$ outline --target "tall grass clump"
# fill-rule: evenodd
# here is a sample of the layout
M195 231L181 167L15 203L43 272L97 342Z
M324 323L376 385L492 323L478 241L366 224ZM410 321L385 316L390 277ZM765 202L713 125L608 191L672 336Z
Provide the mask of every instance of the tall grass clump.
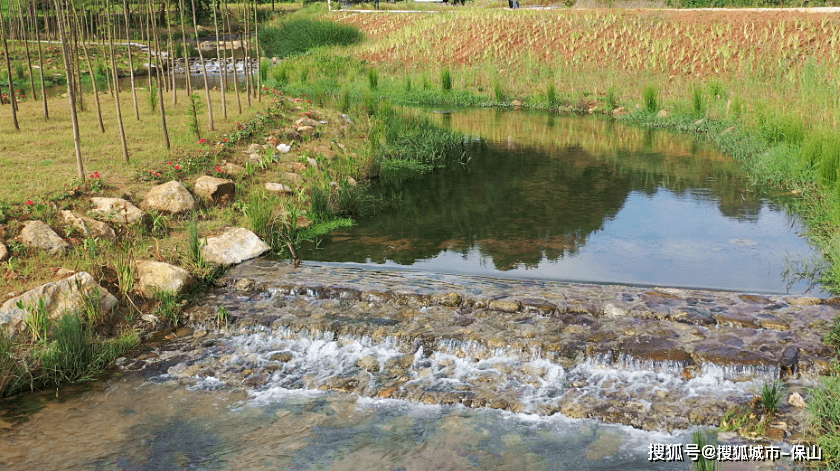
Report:
M340 103L340 110L345 114L349 112L351 103L350 97L350 93L349 89L345 87L342 92Z
M261 60L259 64L259 72L261 81L264 83L268 80L268 71L272 68L272 64L270 60Z
M808 407L818 446L822 449L827 469L834 470L840 470L840 377L836 375L823 379L822 387L813 389L809 391Z
M801 160L808 165L815 166L819 169L820 181L823 185L832 186L838 181L838 173L840 173L840 138L832 133L812 132L804 142L800 150Z
M717 447L717 434L714 432L705 432L698 430L694 432L692 439L695 445L702 451L704 447L708 446ZM696 471L715 471L717 467L714 459L710 460L704 457L701 452L696 462L693 462L693 469Z
M20 390L27 382L29 375L25 363L15 357L15 345L13 340L2 331L0 331L0 397L12 394L16 391Z
M619 107L617 92L614 87L610 86L607 92L606 98L606 102L607 110L610 111L614 110Z
M375 90L378 88L379 78L377 69L371 67L368 71L368 82L370 90Z
M496 101L500 101L498 102L504 101L504 94L501 83L499 80L495 80L493 86L494 90L494 94Z
M278 85L285 85L289 80L289 68L288 63L284 62L279 65L274 67L272 71L272 78L276 81Z
M644 89L643 94L643 100L646 110L650 113L655 113L659 111L658 90L654 86L650 85Z
M549 107L553 107L557 101L557 97L555 85L552 83L548 83L546 91L546 97Z
M188 244L189 248L188 253L190 262L195 266L199 268L203 268L205 264L201 250L201 242L198 233L198 218L197 214L194 210L191 214L190 220L188 224Z
M323 21L316 21L309 19L302 19L285 23L278 27L267 26L260 29L258 38L262 49L267 56L289 57L301 54L318 47L338 45L347 46L360 42L363 38L363 33L355 27Z
M801 144L805 137L805 126L802 120L796 117L788 115L784 115L762 108L757 111L756 126L759 133L769 144L787 143L792 144Z
M704 111L704 105L703 94L699 88L694 88L693 93L692 99L693 111L696 116L702 116Z
M441 70L441 87L443 91L451 91L453 86L453 82L451 72L448 68Z

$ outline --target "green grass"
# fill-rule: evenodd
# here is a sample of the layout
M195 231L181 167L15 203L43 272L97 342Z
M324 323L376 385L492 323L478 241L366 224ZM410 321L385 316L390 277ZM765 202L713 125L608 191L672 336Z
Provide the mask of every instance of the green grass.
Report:
M840 470L840 377L834 376L823 379L822 386L809 391L808 408L812 423L816 430L815 434L817 445L822 449L826 467L831 470Z
M705 432L697 429L692 436L694 444L701 450L708 445L715 447L717 446L717 434L714 432ZM715 460L706 459L701 453L698 460L692 464L692 468L696 471L715 471L717 468L717 464Z
M783 391L781 383L777 381L774 381L770 383L765 383L762 387L760 401L762 407L768 414L775 414L778 410L779 403L782 397Z
M660 108L659 104L658 91L653 85L650 85L644 89L643 96L643 100L646 110L650 113L654 113L658 112Z
M363 39L363 35L358 29L325 21L316 21L308 19L301 19L288 22L276 27L272 26L262 27L259 32L259 38L261 49L266 56L289 57L301 54L315 48L336 45L349 45L357 43Z

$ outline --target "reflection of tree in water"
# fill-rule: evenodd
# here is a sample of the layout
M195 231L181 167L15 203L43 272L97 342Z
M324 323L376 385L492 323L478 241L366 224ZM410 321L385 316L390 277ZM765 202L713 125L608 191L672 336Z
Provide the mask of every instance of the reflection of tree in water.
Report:
M470 150L472 158L468 167L457 166L405 183L397 192L384 189L386 198L396 197L398 201L390 208L348 232L338 234L321 245L326 250L306 251L305 259L326 261L383 262L387 260L409 265L420 259L430 259L445 250L466 255L475 249L501 271L521 266L536 267L543 260L554 261L576 253L590 235L602 229L605 222L615 217L633 191L652 195L664 188L678 195L716 202L723 214L740 219L755 219L762 202L752 193L744 192L745 183L731 164L687 157L675 161L657 153L619 151L608 157L594 156L578 146L557 150L527 148L519 143L512 147L508 141L493 146L480 139Z

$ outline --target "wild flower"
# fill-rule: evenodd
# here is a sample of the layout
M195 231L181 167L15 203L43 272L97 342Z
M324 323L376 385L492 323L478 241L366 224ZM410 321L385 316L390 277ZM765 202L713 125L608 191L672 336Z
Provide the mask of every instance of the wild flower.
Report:
M26 203L28 206L32 206L34 205L34 201L30 200L27 200Z
M176 171L179 171L181 167L179 167L181 166L176 164L174 168L175 168Z
M204 138L200 139L198 142L200 143L198 144L202 144L206 143L206 139Z

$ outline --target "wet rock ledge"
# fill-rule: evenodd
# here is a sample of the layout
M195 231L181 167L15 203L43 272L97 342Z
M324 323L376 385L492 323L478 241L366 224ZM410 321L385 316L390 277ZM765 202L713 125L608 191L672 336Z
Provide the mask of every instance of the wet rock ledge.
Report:
M835 301L816 298L679 289L573 284L524 280L505 280L309 264L296 268L284 262L257 260L234 267L221 281L222 287L186 312L193 323L214 326L223 305L236 333L256 338L227 344L221 341L205 342L216 350L188 355L168 373L184 378L208 377L261 389L276 386L340 390L373 397L401 398L419 402L501 408L517 412L560 413L576 418L596 418L646 429L671 430L697 425L718 425L726 409L749 403L762 383L782 378L791 392L802 392L829 368L833 352L821 342L838 310ZM328 372L307 370L306 362L312 363L312 341L333 342L340 351ZM788 435L805 423L801 408L786 416ZM221 340L235 338L228 332Z

